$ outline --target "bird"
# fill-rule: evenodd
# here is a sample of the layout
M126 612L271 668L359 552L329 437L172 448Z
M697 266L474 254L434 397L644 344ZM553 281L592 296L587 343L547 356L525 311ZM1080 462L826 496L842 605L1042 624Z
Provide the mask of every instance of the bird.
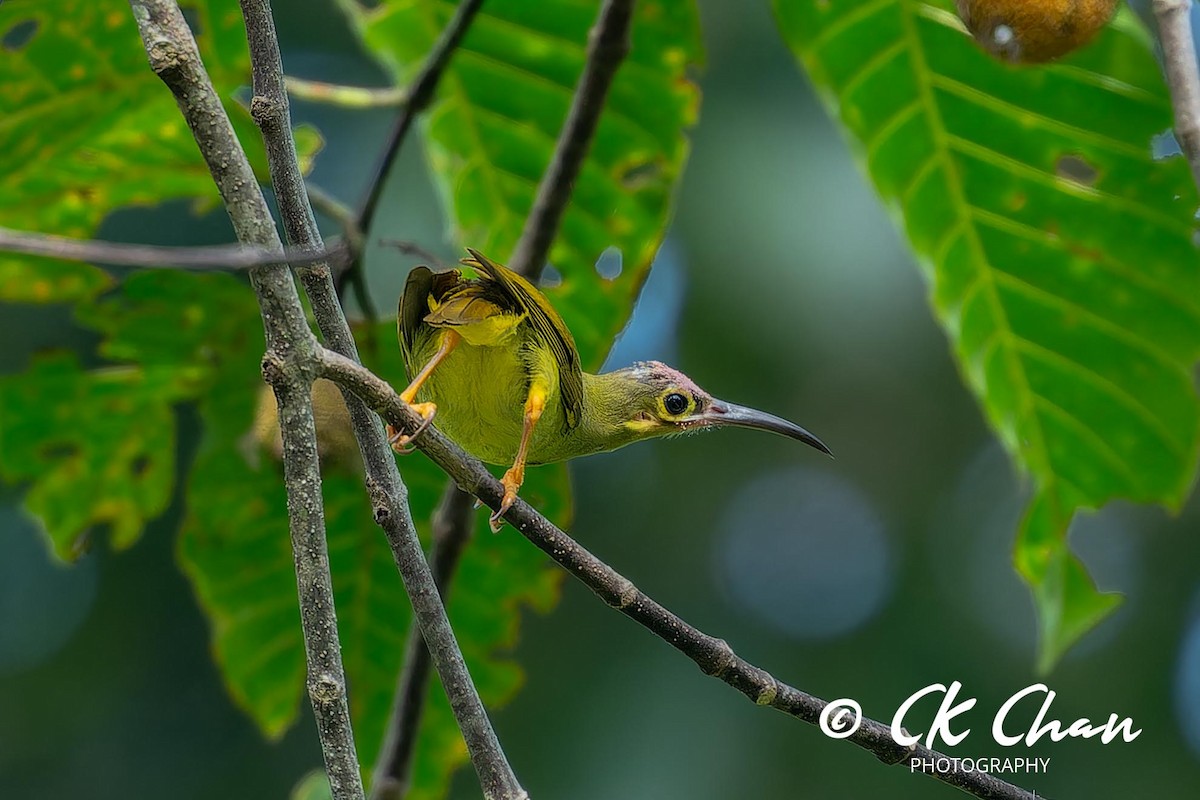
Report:
M425 421L410 437L388 425L389 440L396 451L404 453L436 415L436 427L474 457L491 464L509 466L502 479L503 499L490 520L492 531L498 531L523 482L526 466L557 462L616 449L641 440L712 428L738 426L768 431L795 439L832 456L826 444L802 427L774 415L714 398L680 371L654 360L601 374L584 373L572 334L544 294L525 278L468 247L469 257L461 260L477 277L466 277L459 268L435 272L423 265L410 271L398 305L398 338L410 384L399 394Z

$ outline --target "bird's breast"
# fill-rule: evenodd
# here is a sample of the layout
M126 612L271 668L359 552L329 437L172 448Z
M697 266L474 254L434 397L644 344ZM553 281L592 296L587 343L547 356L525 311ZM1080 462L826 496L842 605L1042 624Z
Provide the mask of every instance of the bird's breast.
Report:
M418 400L433 402L438 406L434 425L472 455L488 463L510 465L518 452L522 432L529 377L527 361L516 346L476 346L462 342L435 370L418 394ZM562 428L562 415L555 382L547 411L535 429L535 437L530 455L536 455L538 440Z

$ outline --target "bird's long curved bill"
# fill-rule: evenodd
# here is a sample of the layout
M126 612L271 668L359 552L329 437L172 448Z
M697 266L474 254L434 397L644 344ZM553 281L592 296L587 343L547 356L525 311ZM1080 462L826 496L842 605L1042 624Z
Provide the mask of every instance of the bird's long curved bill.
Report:
M802 442L832 457L830 449L818 438L803 428L787 420L762 411L714 399L709 407L695 417L696 421L708 427L718 427L727 426L748 428L776 433Z

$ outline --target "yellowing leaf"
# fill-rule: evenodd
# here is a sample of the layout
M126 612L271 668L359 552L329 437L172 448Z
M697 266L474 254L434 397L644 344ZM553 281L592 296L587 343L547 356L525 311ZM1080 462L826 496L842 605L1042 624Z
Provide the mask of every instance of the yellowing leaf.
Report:
M170 368L147 370L127 366L85 372L72 356L59 355L36 360L29 372L0 379L0 476L11 482L32 481L25 497L25 509L40 520L59 559L73 560L87 548L92 527L109 525L112 547L126 548L138 538L145 523L166 509L174 483L175 418L170 405L177 396Z
M127 205L155 205L171 199L196 197L215 203L218 193L171 93L150 68L127 0L8 0L0 4L0 226L86 239L109 212ZM205 64L239 129L242 142L255 164L265 164L259 135L231 95L248 77L249 64L238 0L191 0L180 3L198 28L198 41ZM106 273L91 265L0 253L0 300L27 302L70 302L91 297L110 283Z

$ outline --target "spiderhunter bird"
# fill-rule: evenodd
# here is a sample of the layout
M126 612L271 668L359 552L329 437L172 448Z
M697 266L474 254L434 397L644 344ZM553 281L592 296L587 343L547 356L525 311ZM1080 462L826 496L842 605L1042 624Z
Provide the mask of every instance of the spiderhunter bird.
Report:
M479 276L470 279L457 270L434 272L422 265L411 271L399 302L398 335L410 383L400 396L429 422L437 415L437 427L473 456L492 464L511 465L501 480L505 489L501 506L491 517L492 530L500 530L501 518L516 499L527 466L561 461L619 448L637 441L707 428L738 426L774 432L800 441L830 455L829 449L808 431L782 418L714 398L677 370L653 360L599 375L583 372L574 340L564 321L542 293L524 278L469 248L472 257L462 261ZM403 437L388 426L393 448L403 453L412 437Z

